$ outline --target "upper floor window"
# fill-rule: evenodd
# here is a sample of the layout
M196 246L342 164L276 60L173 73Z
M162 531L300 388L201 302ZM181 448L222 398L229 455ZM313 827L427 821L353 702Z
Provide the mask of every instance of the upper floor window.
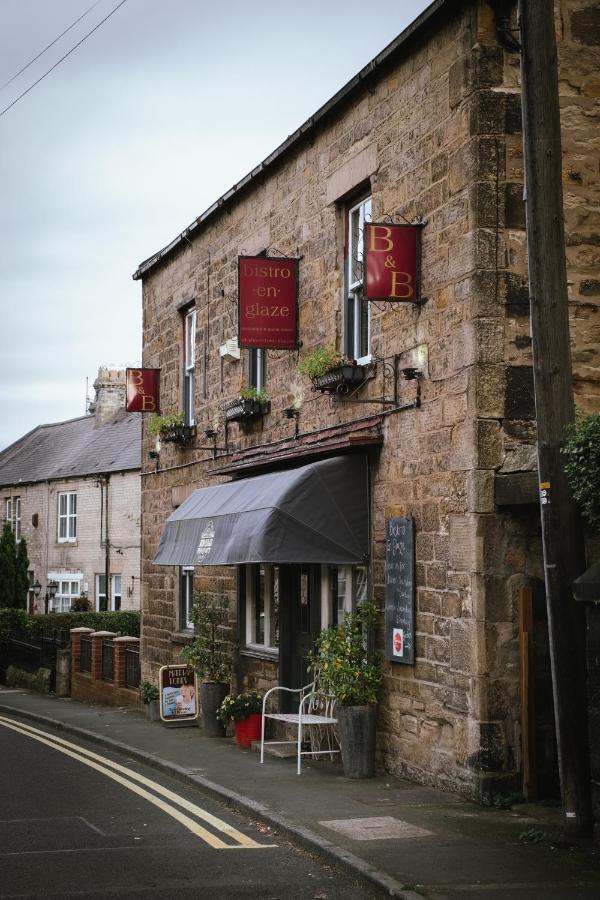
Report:
M266 350L262 349L251 349L249 352L249 386L261 390L266 388Z
M6 516L5 520L12 526L16 541L19 541L21 537L21 498L17 496L6 498Z
M77 496L76 492L63 492L58 494L58 542L75 542L77 535Z
M346 313L346 355L362 363L370 361L371 347L371 338L370 307L363 295L364 223L371 220L371 198L369 197L346 208L345 225L346 244L345 279L347 296Z
M183 368L184 390L184 418L186 426L195 424L195 379L196 309L194 308L184 313L184 351Z

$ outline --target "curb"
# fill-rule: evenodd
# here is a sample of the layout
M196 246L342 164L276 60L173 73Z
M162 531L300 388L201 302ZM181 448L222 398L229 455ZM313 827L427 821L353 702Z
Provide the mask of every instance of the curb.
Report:
M142 763L182 782L190 782L213 798L223 801L232 808L261 820L264 824L275 827L293 841L330 862L333 862L353 876L361 878L365 882L382 890L388 896L406 900L426 900L424 895L406 888L393 878L352 853L326 840L303 826L294 824L259 802L240 794L199 775L189 773L183 767L155 756L150 756L136 748L122 742L41 714L24 709L5 705L0 702L0 712L30 720L85 739L100 746L124 753Z

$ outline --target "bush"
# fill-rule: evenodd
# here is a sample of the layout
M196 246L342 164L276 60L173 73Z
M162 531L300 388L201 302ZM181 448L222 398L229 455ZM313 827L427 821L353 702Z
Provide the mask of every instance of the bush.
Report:
M195 595L191 619L195 627L195 638L181 651L182 659L207 682L228 682L233 668L233 649L230 643L222 637L222 631L227 622L228 603L226 597L214 598L204 592Z
M10 630L21 631L27 631L30 623L33 617L29 616L24 610L9 608L0 608L0 638L5 637Z
M159 699L159 691L156 685L147 681L142 681L139 686L140 698L143 704L148 704L153 701Z
M567 437L562 453L565 460L564 469L574 497L586 522L595 530L600 530L600 413L578 417L577 421L567 429Z
M244 720L253 714L262 713L262 707L263 697L257 690L235 695L228 695L223 701L217 713L217 717L225 726L230 720L237 721Z
M71 605L71 612L85 612L90 611L91 605L90 601L88 597L83 595L78 597L73 598Z
M98 612L78 612L56 613L40 616L30 616L21 610L7 609L0 609L0 635L11 629L28 631L34 628L44 627L68 630L79 627L88 627L97 630L111 631L130 636L139 636L140 630L140 613L136 611Z

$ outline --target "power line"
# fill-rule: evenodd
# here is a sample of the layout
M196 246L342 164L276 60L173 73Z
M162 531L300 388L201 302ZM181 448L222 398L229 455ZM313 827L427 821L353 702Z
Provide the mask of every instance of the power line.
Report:
M121 2L115 7L93 28L83 37L47 71L8 105L0 111L0 118L7 112L55 69L83 43L90 36L99 28L122 6L128 1L126 0L121 0Z
M0 86L0 90L2 90L6 87L35 62L49 49L55 44L87 15L102 1L100 0L95 0L95 2L81 15L49 44L45 47L32 59L21 68L10 78L1 85Z

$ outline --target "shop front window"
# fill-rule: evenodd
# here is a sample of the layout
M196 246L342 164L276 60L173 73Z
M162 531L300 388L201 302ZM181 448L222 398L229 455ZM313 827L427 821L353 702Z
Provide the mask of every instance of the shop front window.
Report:
M245 642L247 648L266 651L276 651L279 645L279 567L275 565L262 564L246 566L245 571L246 611L246 627Z

